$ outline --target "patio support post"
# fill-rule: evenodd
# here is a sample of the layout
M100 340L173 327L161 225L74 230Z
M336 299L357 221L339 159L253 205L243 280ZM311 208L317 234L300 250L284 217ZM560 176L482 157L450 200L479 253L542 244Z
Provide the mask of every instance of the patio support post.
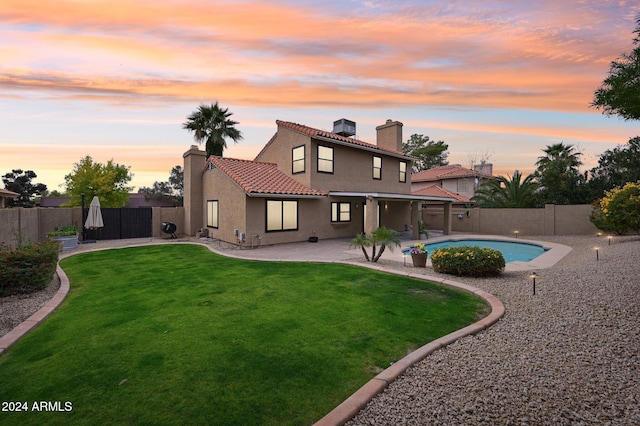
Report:
M444 219L443 234L446 235L450 235L452 232L452 223L451 219L452 209L452 202L445 202L444 205L444 214L443 221Z
M419 231L419 201L411 201L411 223L412 235L412 239L417 240L420 238Z
M364 230L365 234L370 234L376 229L378 222L378 200L371 196L366 196L366 214L365 223L366 225Z

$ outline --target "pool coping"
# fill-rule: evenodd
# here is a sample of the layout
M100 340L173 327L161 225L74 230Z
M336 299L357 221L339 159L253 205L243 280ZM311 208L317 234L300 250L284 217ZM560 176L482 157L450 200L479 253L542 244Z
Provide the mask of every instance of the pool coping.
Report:
M506 263L505 272L518 271L524 271L549 268L553 266L573 250L571 247L561 244L544 241L532 240L521 238L515 238L496 235L459 234L447 235L426 240L412 241L409 247L416 242L430 244L445 241L456 241L468 239L479 240L499 241L523 243L542 246L546 250L543 254L528 262L516 261ZM394 260L406 263L405 255L401 253ZM431 266L431 261L429 258L426 265Z

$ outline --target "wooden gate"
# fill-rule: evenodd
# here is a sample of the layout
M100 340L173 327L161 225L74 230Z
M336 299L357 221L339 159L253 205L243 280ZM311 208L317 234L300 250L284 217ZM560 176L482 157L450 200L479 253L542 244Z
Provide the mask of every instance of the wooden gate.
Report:
M103 208L101 211L104 223L104 227L94 230L85 230L85 240L104 240L152 237L152 208ZM88 208L83 215L86 219Z

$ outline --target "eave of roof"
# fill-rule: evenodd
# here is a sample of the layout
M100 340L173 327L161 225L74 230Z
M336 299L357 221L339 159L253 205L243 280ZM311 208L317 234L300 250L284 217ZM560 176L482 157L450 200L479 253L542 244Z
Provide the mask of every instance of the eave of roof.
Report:
M13 198L18 197L21 195L15 192L0 188L0 196Z
M412 195L417 195L439 197L446 197L455 199L455 202L463 203L467 203L472 202L469 198L452 192L445 189L437 185L431 185L424 188L414 191L412 191Z
M417 194L380 193L374 192L360 192L338 191L331 191L328 195L339 197L355 197L362 198L371 197L383 200L399 200L422 201L437 201L454 202L456 198L445 196L429 196Z
M266 197L270 196L304 198L321 198L328 195L324 192L309 188L301 184L277 169L277 165L273 163L260 162L213 156L210 156L207 160L205 167L209 167L210 164L219 169L224 173L244 191L248 196L255 197Z
M466 168L456 165L449 165L445 166L442 166L418 172L411 175L411 182L433 182L448 179L455 179L465 177L478 177L488 179L494 178L493 176L482 172Z

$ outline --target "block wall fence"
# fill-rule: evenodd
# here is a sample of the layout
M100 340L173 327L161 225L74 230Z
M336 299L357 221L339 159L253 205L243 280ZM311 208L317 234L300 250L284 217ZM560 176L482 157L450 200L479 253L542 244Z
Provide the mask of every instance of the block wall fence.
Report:
M599 231L589 220L591 205L547 205L543 208L531 209L509 209L453 208L451 212L452 231L460 233L468 233L513 236L518 232L518 236L571 235L588 235L595 234ZM0 242L14 247L20 239L25 242L45 241L47 232L60 225L75 225L80 231L82 227L82 215L80 206L72 208L10 208L0 209ZM176 223L179 234L186 234L184 207L153 207L153 237L162 238L161 223L167 221ZM429 230L442 230L444 225L444 208L428 207L422 209L421 216Z
M20 241L24 243L30 242L45 241L48 232L58 226L68 226L75 225L80 233L82 229L82 212L80 207L64 208L8 208L0 209L0 242L15 248ZM173 222L177 224L178 234L184 233L184 207L152 207L152 237L162 237L161 222Z

